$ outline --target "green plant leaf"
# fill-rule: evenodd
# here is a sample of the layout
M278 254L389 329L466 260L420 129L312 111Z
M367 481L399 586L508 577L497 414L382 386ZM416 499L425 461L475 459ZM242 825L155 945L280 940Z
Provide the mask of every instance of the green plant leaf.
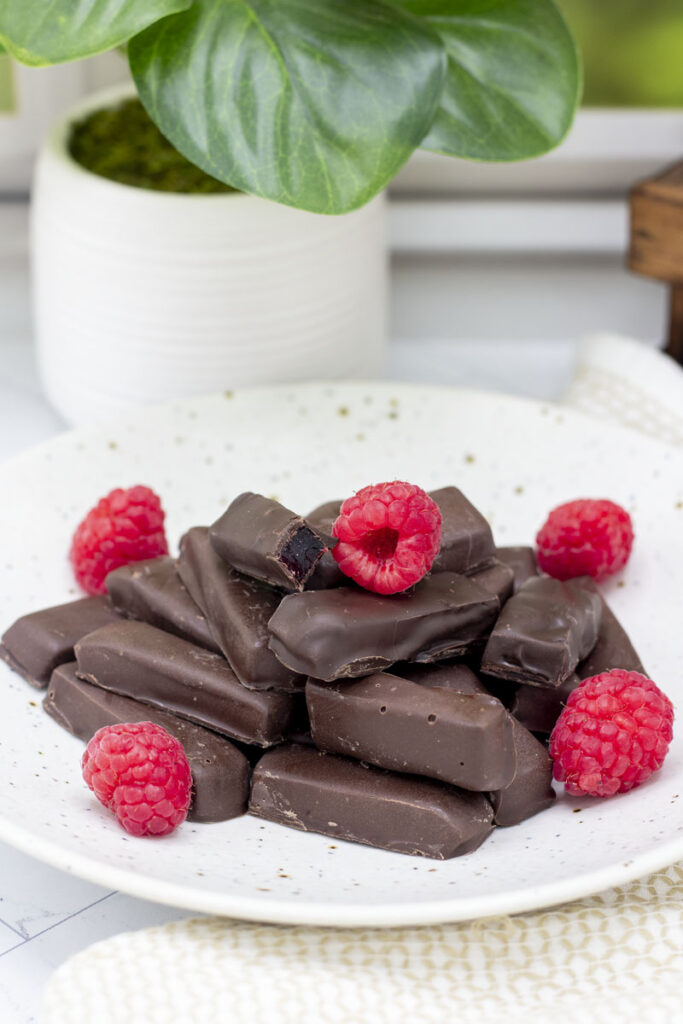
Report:
M538 156L562 141L571 124L579 100L581 81L579 57L569 30L552 0L391 0L403 9L425 19L442 36L449 59L443 99L431 129L421 147L454 156L485 161L512 161Z
M129 43L129 60L142 102L161 130L186 157L212 175L241 190L314 212L337 214L362 206L390 181L427 132L439 104L445 72L445 53L437 33L411 16L375 0L197 0L188 11L160 21Z
M108 50L124 42L161 18L188 8L193 0L42 0L38 3L27 0L0 0L0 49L3 45L20 62L35 67L75 60Z

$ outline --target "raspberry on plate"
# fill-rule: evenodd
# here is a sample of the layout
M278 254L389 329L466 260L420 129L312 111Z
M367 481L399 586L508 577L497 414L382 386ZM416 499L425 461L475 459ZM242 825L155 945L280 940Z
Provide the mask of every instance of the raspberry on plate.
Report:
M133 836L162 836L170 833L185 820L190 803L192 782L189 763L181 743L160 726L148 721L129 724L117 724L100 729L91 739L82 758L83 779L102 804L114 813L121 826Z
M77 581L89 595L106 594L105 579L108 573L124 565L168 554L168 546L164 530L165 515L159 498L149 487L138 485L126 490L117 487L99 501L88 513L74 533L69 556Z
M609 500L579 499L561 505L552 510L536 537L538 564L543 571L560 580L586 575L601 580L623 568L630 556L634 537L632 522L627 510Z
M419 581L430 569L441 545L441 513L435 501L421 488L405 482L395 481L366 486L345 501L331 531L339 540L332 553L342 572L367 590L386 595L402 592Z
M550 754L554 761L554 778L564 783L567 791L573 795L608 796L627 791L639 785L662 766L672 738L674 713L672 703L653 681L639 673L615 669L584 680L570 695L550 737Z

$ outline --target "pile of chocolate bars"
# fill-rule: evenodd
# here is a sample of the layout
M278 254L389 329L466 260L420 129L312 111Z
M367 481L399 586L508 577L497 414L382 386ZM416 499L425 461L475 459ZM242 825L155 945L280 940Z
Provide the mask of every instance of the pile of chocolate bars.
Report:
M35 686L48 688L43 708L61 725L86 742L103 725L152 719L183 743L194 779L190 818L198 822L220 822L247 812L281 824L402 853L445 859L476 849L495 826L515 825L552 803L552 764L544 744L569 693L581 679L612 668L644 671L629 639L589 578L564 583L539 574L532 548L495 548L489 524L455 486L431 492L442 513L442 546L431 573L409 591L388 597L365 591L342 576L332 555L331 529L342 502L329 502L304 518L253 492L240 495L211 528L194 527L181 539L179 559L161 558L120 568L107 577L108 597L87 598L24 616L4 634L0 657Z

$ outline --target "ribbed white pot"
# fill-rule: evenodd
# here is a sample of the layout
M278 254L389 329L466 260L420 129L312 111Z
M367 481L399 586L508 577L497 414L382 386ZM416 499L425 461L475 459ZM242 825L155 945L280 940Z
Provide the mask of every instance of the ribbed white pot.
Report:
M168 194L116 184L85 170L66 151L71 122L129 96L131 87L116 87L82 101L53 129L39 156L34 184L32 230L35 324L39 365L44 389L53 404L71 424L96 419L139 404L249 384L336 377L373 376L381 369L385 335L387 268L383 196L354 213L335 218L311 214L243 194L201 195Z

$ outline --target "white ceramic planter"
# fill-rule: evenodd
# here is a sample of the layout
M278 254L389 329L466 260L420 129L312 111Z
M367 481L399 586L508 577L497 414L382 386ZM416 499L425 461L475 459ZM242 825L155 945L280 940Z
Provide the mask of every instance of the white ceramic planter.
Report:
M239 193L211 196L160 193L117 184L90 173L74 162L66 150L70 123L91 111L118 101L131 91L118 88L95 95L73 109L46 140L38 161L34 186L32 239L35 325L40 373L48 398L71 424L103 417L134 405L248 384L319 378L373 376L382 368L385 332L387 273L383 196L357 212L337 218L310 214Z

